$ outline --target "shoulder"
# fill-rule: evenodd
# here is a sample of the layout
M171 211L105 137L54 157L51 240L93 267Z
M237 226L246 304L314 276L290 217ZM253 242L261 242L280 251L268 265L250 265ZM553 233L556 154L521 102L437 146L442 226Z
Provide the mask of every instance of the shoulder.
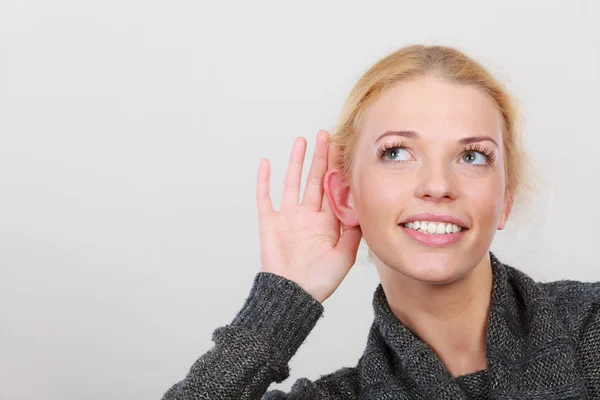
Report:
M600 282L584 282L568 280L555 281L557 282L540 283L540 287L544 289L555 306L555 308L569 331L578 355L578 363L588 386L590 398L597 398L600 393L600 383L597 372L600 366Z
M538 282L537 284L547 297L553 304L555 308L572 332L580 332L591 324L593 325L597 324L596 320L600 321L600 282L586 282L571 280L561 280L550 282Z
M553 299L560 303L570 302L574 300L586 302L596 303L600 302L600 282L586 282L571 280L558 280L560 281L544 282L538 282L537 284Z
M556 315L564 324L575 339L581 331L600 323L600 282L586 282L566 279L548 282L537 281L521 270L504 263L500 263L507 275L507 279L520 291L520 295L530 299L535 302L541 301L553 308Z
M586 282L571 280L561 280L549 282L537 282L537 284L556 305L571 307L578 309L582 306L591 306L600 304L600 282Z

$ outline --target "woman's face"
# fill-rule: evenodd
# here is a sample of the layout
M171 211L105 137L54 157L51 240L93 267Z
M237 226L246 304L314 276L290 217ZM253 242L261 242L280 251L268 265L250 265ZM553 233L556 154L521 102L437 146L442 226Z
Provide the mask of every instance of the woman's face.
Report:
M496 230L503 229L510 210L511 202L505 194L505 180L501 116L493 99L474 86L454 84L439 78L429 76L399 83L388 90L366 111L363 122L363 129L355 151L355 161L348 183L347 209L341 212L349 225L360 224L363 234L378 263L418 280L435 283L451 282L469 272L483 260L489 249ZM440 223L449 219L457 224ZM420 221L417 231L415 221Z

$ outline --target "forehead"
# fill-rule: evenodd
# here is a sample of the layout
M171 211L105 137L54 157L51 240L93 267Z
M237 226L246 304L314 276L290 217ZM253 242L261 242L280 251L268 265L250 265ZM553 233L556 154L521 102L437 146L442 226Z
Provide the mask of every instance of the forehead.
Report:
M410 130L418 132L424 139L431 138L438 140L448 139L453 141L466 136L485 134L494 137L500 144L502 137L502 120L495 101L481 89L474 86L452 83L437 77L426 77L417 79L399 82L388 89L370 106L365 114L363 122L363 136L374 139L382 133L388 130Z

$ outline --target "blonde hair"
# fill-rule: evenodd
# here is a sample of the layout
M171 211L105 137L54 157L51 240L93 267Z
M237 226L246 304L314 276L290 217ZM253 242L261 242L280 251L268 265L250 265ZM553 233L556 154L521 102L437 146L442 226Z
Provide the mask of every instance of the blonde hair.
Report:
M388 55L369 68L352 89L343 106L337 126L331 140L340 149L341 157L338 165L347 175L352 170L355 146L360 136L362 122L366 109L381 96L384 91L400 81L431 75L439 76L451 82L476 86L488 94L495 102L502 117L503 129L503 145L507 195L511 197L515 204L533 194L535 186L529 177L531 169L523 147L521 133L519 129L519 115L515 103L504 87L480 64L459 50L443 46L414 45L403 48Z

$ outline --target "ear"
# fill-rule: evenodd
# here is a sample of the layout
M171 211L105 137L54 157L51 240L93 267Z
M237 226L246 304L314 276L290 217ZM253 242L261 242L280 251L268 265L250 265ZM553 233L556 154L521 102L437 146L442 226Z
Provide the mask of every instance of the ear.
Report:
M504 202L497 230L503 230L507 222L511 212L514 198L513 198L512 194L507 191L506 190L504 198Z
M340 169L328 170L324 178L324 190L331 208L333 212L343 225L350 227L355 227L359 225L358 217L356 211L348 178L346 176Z

